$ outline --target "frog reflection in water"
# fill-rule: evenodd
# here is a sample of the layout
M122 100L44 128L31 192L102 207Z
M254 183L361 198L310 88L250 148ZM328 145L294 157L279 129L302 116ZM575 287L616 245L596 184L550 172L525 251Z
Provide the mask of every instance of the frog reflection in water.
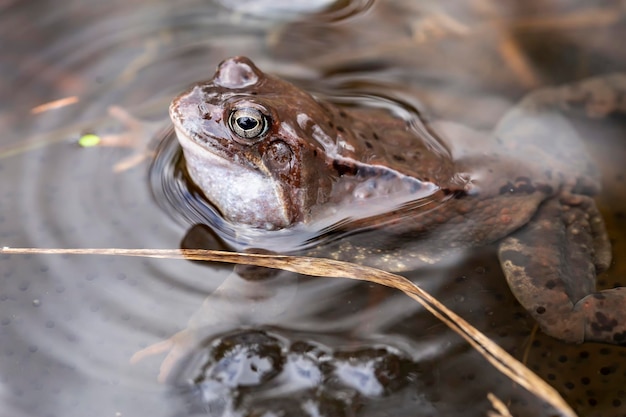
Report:
M499 258L510 287L521 304L531 313L546 333L569 342L595 341L626 344L626 292L621 288L595 291L596 273L610 264L610 245L600 215L591 196L599 190L598 179L575 131L557 110L564 100L580 100L584 106L591 95L585 90L599 83L624 82L620 75L560 89L545 89L531 95L505 115L490 136L447 122L433 122L421 131L409 120L394 116L390 110L368 107L339 107L318 99L282 80L262 73L248 58L236 57L221 62L212 80L196 85L175 99L169 109L191 178L230 223L266 234L281 232L314 223L337 207L352 208L351 217L362 216L336 229L344 235L312 249L307 253L352 261L392 271L402 271L439 260L454 249L498 242ZM383 207L385 212L354 207ZM413 200L420 204L396 204ZM437 132L437 140L427 132Z

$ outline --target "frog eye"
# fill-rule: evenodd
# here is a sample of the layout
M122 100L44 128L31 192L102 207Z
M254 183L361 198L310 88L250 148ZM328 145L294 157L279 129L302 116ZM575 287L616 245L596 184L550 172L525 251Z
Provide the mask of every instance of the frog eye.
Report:
M234 133L240 137L248 139L259 137L266 132L268 125L266 116L258 110L254 108L242 108L233 111L230 115L229 120L229 126Z

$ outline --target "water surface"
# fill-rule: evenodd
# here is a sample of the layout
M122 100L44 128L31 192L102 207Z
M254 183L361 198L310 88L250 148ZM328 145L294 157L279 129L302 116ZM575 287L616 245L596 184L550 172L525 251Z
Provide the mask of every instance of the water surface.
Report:
M164 209L153 193L148 174L150 153L169 126L167 107L171 98L195 81L210 78L218 62L231 55L249 55L264 71L277 73L318 94L386 93L414 102L431 117L443 117L488 130L523 93L541 85L559 83L624 68L623 55L614 40L625 36L624 16L610 5L586 6L573 1L550 5L537 1L502 5L498 2L417 2L407 1L269 2L266 7L246 8L246 2L178 1L70 2L59 5L16 2L2 6L0 40L3 45L0 88L0 245L15 247L178 248L191 225ZM520 415L551 415L538 401L491 368L477 353L406 297L374 286L279 274L269 286L240 279L230 267L180 261L91 256L1 256L0 260L0 416L151 416L232 415L209 406L212 393L236 398L225 386L223 368L208 368L205 380L196 375L219 343L251 334L281 352L276 356L259 356L259 370L282 354L286 365L310 364L305 382L286 372L247 380L232 407L242 415L270 415L271 410L326 415L485 415L490 406L485 396L492 391ZM528 365L557 388L581 415L626 416L624 348L591 344L571 346L532 332L534 323L515 301L505 283L492 248L483 248L407 275L522 360L528 347ZM615 265L598 279L601 286L624 285L626 213L623 161L626 157L623 116L607 120L574 120L602 169L604 192L598 197L614 244ZM194 338L189 346L201 347L171 369L165 384L157 380L166 351L129 362L135 353L187 329ZM75 143L84 133L131 138L139 146L81 148ZM387 365L384 388L378 389L375 371L356 379L349 376ZM304 346L313 346L317 365L300 355ZM289 391L280 378L304 383L302 389ZM125 110L138 121L121 120L112 106ZM49 108L39 106L62 98L67 100Z

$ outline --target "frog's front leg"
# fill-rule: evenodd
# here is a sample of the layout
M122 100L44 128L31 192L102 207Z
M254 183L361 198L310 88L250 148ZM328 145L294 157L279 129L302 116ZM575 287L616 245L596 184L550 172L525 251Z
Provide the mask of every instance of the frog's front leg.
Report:
M626 288L616 288L595 292L595 279L597 272L607 267L610 260L610 248L601 217L592 199L588 196L569 195L551 198L542 204L531 222L501 242L499 249L499 257L509 285L518 300L537 321L545 333L562 340L572 342L594 341L617 344L626 344Z

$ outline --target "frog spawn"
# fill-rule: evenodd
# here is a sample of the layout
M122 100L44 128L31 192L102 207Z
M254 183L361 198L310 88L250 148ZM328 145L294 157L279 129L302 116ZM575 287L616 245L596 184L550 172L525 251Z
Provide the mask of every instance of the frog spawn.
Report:
M623 388L626 384L626 352L619 348L599 344L569 345L557 341L541 334L537 334L530 347L527 366L555 387L567 402L571 404L580 415L609 417L610 416L623 416L626 409L626 392Z
M323 415L335 416L352 415L365 403L394 394L406 387L419 373L417 365L396 348L385 346L363 346L359 348L332 349L320 343L303 340L289 340L278 333L261 330L239 330L206 341L187 358L170 381L181 394L188 397L190 411L209 416L236 415L255 416L286 412L290 415L314 416Z

